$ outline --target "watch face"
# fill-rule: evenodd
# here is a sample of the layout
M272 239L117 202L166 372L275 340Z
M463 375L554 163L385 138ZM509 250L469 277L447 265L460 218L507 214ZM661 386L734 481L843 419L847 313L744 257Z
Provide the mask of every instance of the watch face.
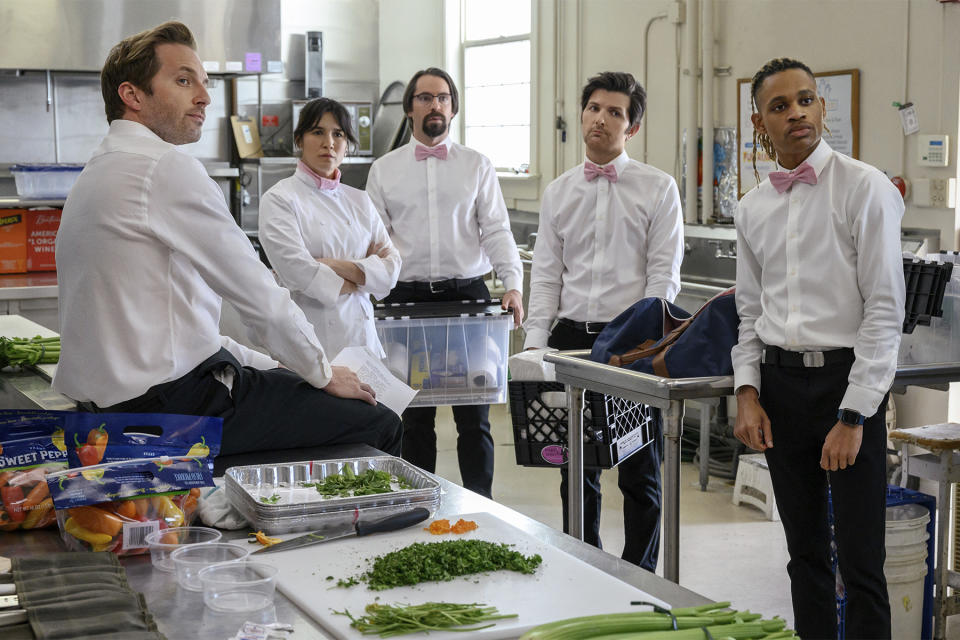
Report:
M845 424L852 426L858 426L864 424L864 416L857 411L846 409L839 410L838 419Z

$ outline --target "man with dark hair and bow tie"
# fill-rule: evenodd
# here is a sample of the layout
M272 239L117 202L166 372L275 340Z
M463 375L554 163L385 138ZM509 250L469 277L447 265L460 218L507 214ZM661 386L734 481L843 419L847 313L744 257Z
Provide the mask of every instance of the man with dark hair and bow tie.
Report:
M890 610L883 569L886 501L886 440L885 413L887 394L895 375L904 309L905 292L899 230L905 205L898 191L880 170L834 151L821 137L827 109L810 68L795 60L782 58L770 61L752 78L754 140L777 164L777 170L741 199L736 216L738 243L736 299L740 320L739 341L732 351L738 412L734 436L753 449L764 452L787 541L795 627L802 638L835 638L837 634L835 574L830 555L831 534L828 522L828 487L832 496L837 559L846 590L846 627L848 637L891 638Z
M589 79L581 96L581 123L587 161L569 170L548 185L543 196L531 280L530 307L525 348L590 349L603 326L636 301L646 297L659 297L672 302L680 289L680 265L683 253L683 230L679 193L674 179L663 171L631 159L624 150L626 142L638 131L646 104L646 92L629 73L605 72ZM653 410L653 442L619 464L618 484L624 495L625 545L622 558L654 572L658 563L661 483L662 432L659 411ZM584 474L584 541L601 547L599 532L601 506L600 469L587 469ZM564 530L568 531L567 506L567 475L565 467L561 471Z
M459 95L454 82L445 71L433 67L417 72L406 87L403 99L403 109L412 122L413 137L410 143L376 160L371 167L366 188L403 260L397 285L385 301L394 302L450 301L488 299L490 295L482 277L493 268L504 283L503 309L512 309L516 326L523 322L522 267L494 166L485 156L449 139L450 122L459 110ZM488 415L489 405L462 405L452 407L458 433L457 452L463 487L491 498L494 461L494 450ZM436 456L435 407L408 408L402 415L404 429L403 458L430 472L435 472Z

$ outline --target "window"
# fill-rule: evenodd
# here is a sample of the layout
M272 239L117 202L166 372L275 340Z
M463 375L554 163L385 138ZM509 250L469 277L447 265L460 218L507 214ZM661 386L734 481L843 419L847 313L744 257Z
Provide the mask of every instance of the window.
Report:
M530 0L463 0L463 64L464 76L463 115L465 144L487 156L498 170L528 171L531 161L531 37L532 9Z

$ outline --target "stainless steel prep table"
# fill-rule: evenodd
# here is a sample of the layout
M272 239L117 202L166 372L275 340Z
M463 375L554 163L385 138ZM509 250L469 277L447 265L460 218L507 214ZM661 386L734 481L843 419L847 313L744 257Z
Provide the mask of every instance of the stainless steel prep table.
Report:
M435 517L452 517L465 513L487 512L498 517L545 542L675 606L690 606L708 603L708 599L532 519L514 510L482 497L442 478L436 477L441 486L441 505ZM245 618L234 614L219 614L206 610L199 595L178 588L174 575L153 570L148 554L123 559L131 586L145 595L149 608L156 618L162 633L172 640L201 638L228 638L235 634ZM63 549L58 534L51 530L34 532L0 533L0 556L36 555ZM278 591L275 600L276 621L295 625L295 638L325 638L329 637L316 623ZM381 454L364 444L324 448L327 458L356 457ZM247 529L237 531L224 531L224 539L246 539ZM261 613L248 616L252 621L264 621Z
M733 395L733 376L670 379L589 361L589 350L573 350L546 354L544 359L555 364L557 381L567 385L569 415L568 434L568 468L570 472L568 514L571 536L583 540L582 478L583 474L582 440L583 436L583 391L588 390L647 404L661 409L663 417L664 457L662 513L664 532L664 578L679 583L679 540L680 440L685 400ZM907 386L922 386L944 390L950 382L960 381L960 363L905 365L898 368L892 388L901 394Z

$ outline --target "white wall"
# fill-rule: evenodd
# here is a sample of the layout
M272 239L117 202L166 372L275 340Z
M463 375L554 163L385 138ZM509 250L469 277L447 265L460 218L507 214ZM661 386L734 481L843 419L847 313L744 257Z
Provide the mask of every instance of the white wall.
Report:
M703 0L715 2L715 67L730 67L730 74L715 78L716 126L737 126L737 78L750 78L768 59L785 56L801 59L816 72L855 68L860 70L860 158L888 173L912 179L956 177L960 84L960 5L922 0ZM644 31L650 19L669 10L673 0L535 0L534 42L538 58L534 80L537 127L535 177L501 180L509 206L537 212L543 188L562 171L582 161L583 149L579 134L579 90L587 77L602 70L626 70L644 82ZM416 69L448 62L457 55L445 41L444 23L457 24L450 15L458 0L380 0L380 51L381 91L391 79L407 80ZM647 162L679 178L676 139L690 102L681 85L678 93L678 70L688 65L675 54L683 31L667 20L656 20L651 25L647 47L648 110L644 120L647 142ZM894 102L914 102L919 112L921 133L943 133L950 136L950 165L945 169L918 166L916 136L903 136ZM908 197L903 226L935 228L941 231L941 248L958 249L955 211L916 207ZM947 419L945 393L914 392L897 398L906 425ZM627 151L638 160L644 158L643 134L628 142ZM567 140L562 144L554 125L557 115L567 122ZM951 417L960 417L960 388L952 405Z
M736 126L736 79L750 77L769 58L784 56L800 58L816 71L856 68L860 69L860 158L891 174L909 178L947 178L956 175L960 57L960 6L923 0L715 0L715 65L732 67L730 75L715 79L717 126ZM539 57L537 77L539 194L557 172L582 161L582 146L578 133L578 91L587 76L606 69L625 70L643 78L644 27L651 18L668 10L672 0L535 0L538 17L535 35ZM406 79L417 69L430 64L443 64L449 53L444 48L444 0L380 0L380 51L381 87L391 79ZM656 20L650 29L647 116L648 162L676 175L677 112L681 117L689 102L676 92L677 68L675 49L680 31L667 20ZM919 108L921 133L945 133L951 136L951 166L943 169L922 168L916 164L916 135L904 138L893 101L912 101ZM943 248L956 247L953 211L915 207L908 199L904 225L940 228ZM559 114L568 124L567 142L561 145L553 124ZM628 152L640 159L643 154L642 134L628 143ZM536 211L537 199L522 199L511 203ZM518 188L504 184L508 199Z

